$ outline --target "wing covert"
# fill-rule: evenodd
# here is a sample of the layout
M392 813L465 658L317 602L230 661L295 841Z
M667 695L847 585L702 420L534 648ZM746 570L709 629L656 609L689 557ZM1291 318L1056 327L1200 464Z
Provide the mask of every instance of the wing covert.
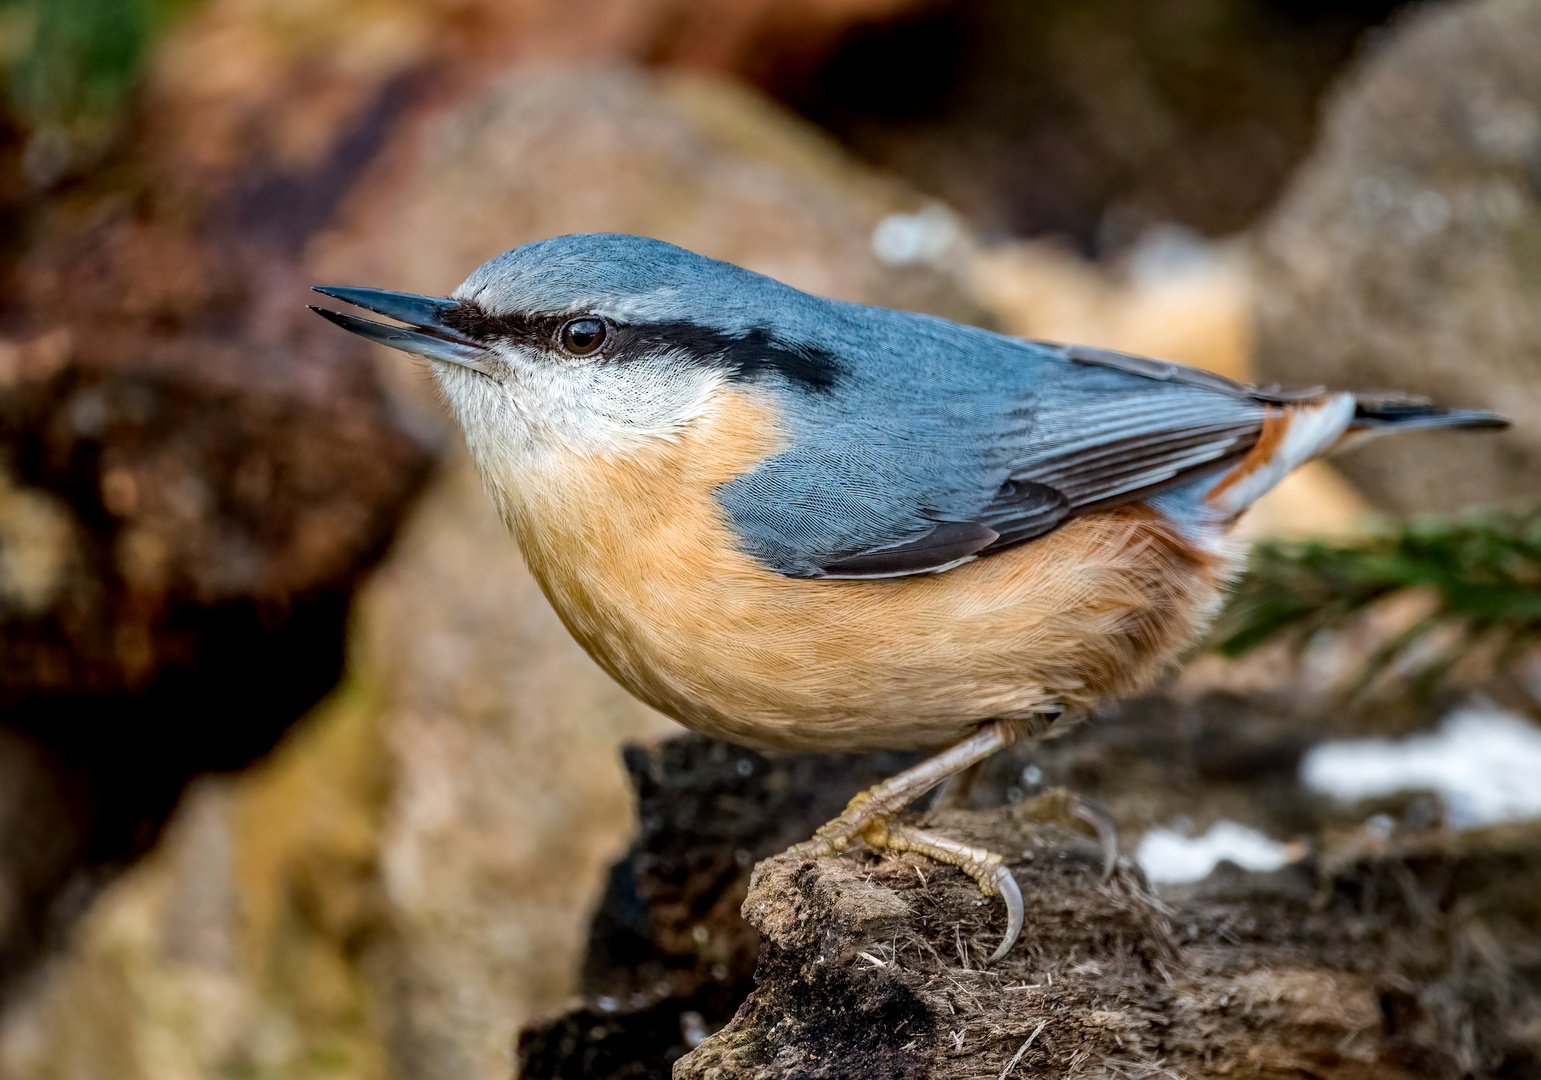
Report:
M757 557L782 573L807 577L885 577L934 572L1040 537L1081 513L1130 502L1223 468L1243 457L1258 441L1266 415L1283 403L1316 394L1259 391L1206 372L1115 353L1009 341L1015 352L995 372L1002 382L1018 381L1017 389L984 383L935 387L933 405L920 393L896 400L882 415L829 418L794 435L794 447L724 487L724 503Z

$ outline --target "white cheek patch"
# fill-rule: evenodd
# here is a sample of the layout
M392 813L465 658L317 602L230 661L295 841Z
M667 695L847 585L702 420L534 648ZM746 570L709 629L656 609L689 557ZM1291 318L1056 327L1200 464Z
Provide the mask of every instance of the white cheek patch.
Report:
M726 377L722 372L657 356L619 364L565 362L520 350L504 349L499 356L507 374L499 381L471 373L437 369L438 378L465 432L469 448L483 467L514 474L572 454L600 457L635 452L660 439L672 439L706 412Z

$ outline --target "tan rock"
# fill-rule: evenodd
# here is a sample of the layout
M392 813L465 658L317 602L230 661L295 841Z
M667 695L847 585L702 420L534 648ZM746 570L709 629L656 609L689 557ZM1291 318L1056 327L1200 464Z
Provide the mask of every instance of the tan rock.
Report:
M622 742L670 731L671 723L631 699L586 657L555 618L492 509L467 459L457 451L368 592L360 609L361 661L378 674L388 706L380 719L393 774L380 850L381 885L397 935L372 957L371 970L387 1010L398 1067L412 1076L503 1076L517 1023L560 1004L573 992L589 911L608 865L620 856L631 829L631 803L618 754Z
M271 760L240 778L210 778L193 785L158 851L110 886L76 929L71 948L35 974L31 988L0 1019L0 1076L7 1080L189 1080L254 1073L298 1078L347 1076L367 1080L389 1075L374 1000L359 966L360 955L387 934L375 871L385 764L372 692L355 682L305 722Z
M1237 246L1176 237L1164 242L1156 235L1147 240L1145 247L1180 246L1187 250L1170 258L1150 250L1148 257L1159 264L1142 270L1138 250L1132 267L1109 267L1090 262L1064 247L1048 242L1020 242L987 249L971 265L968 278L975 291L1000 314L1007 332L1027 337L1075 343L1157 357L1213 371L1241 381L1251 379L1253 366L1252 281L1244 252Z
M1534 498L1541 459L1541 170L1541 6L1528 0L1484 0L1476 3L1416 6L1379 42L1334 96L1318 146L1261 232L1258 298L1261 373L1268 379L1414 391L1453 405L1492 408L1513 418L1515 429L1498 436L1458 437L1438 432L1377 444L1342 459L1343 470L1384 508L1412 513Z

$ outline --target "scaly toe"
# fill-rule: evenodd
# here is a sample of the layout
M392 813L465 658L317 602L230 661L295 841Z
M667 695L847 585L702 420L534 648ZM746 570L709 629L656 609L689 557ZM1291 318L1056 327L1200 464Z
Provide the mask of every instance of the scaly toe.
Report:
M972 877L986 896L1000 896L1007 907L1008 925L1005 937L987 962L994 963L1006 955L1017 941L1025 920L1024 905L1019 887L1000 855L981 848L975 848L949 838L908 826L885 823L881 831L871 828L862 835L872 847L921 854L941 863L957 866Z
M825 838L817 836L809 840L792 845L788 850L788 854L799 858L814 859L839 855L848 850L850 840L841 838Z

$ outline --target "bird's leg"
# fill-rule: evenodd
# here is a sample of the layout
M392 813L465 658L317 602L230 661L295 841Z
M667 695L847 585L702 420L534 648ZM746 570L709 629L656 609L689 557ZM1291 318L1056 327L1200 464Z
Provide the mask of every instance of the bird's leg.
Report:
M976 733L942 752L856 795L840 815L818 829L810 840L795 846L792 851L811 857L820 857L842 853L876 821L885 821L949 777L985 759L1014 740L1014 734L1006 723L992 722L981 726Z
M930 810L947 809L962 809L966 807L983 765L983 760L953 774L943 781L929 807Z
M994 722L982 726L975 734L939 754L855 796L840 815L819 829L810 840L791 848L794 853L814 858L843 853L857 837L876 850L912 851L961 869L975 879L984 894L1001 896L1008 908L1008 927L1005 939L989 960L994 961L1005 955L1016 941L1025 918L1020 891L1000 855L918 829L893 823L891 819L903 808L947 778L982 761L1015 740L1016 730L1008 723Z

